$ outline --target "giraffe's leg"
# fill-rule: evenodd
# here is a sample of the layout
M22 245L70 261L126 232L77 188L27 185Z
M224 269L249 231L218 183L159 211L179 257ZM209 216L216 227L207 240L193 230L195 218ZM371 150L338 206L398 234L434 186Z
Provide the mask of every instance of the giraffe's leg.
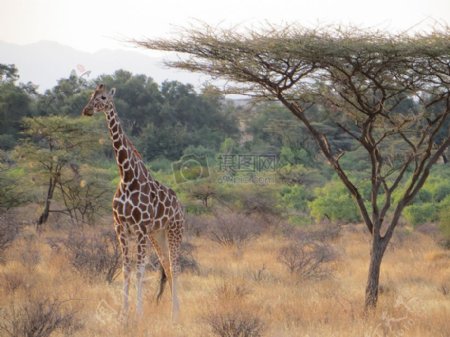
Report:
M158 256L160 262L161 268L161 273L160 288L157 297L157 301L159 302L163 293L165 284L168 278L170 282L170 272L169 251L168 246L166 240L165 231L161 230L148 235ZM171 282L168 283L171 284Z
M177 279L179 272L180 268L179 263L179 256L181 247L182 231L183 226L174 226L175 229L168 229L166 233L166 237L168 244L169 251L170 269L170 276L169 280L171 286L172 300L172 321L175 322L178 320L179 310L179 305L177 289Z
M136 310L138 315L142 315L142 287L145 270L146 260L146 256L147 236L139 232L137 243L138 241L137 249L138 253L137 254L137 271L136 275L137 299L137 303Z
M116 222L115 225L116 234L119 241L122 252L123 268L123 289L122 296L123 294L122 309L121 313L124 318L128 315L129 307L129 286L131 275L131 265L129 255L129 250L127 232L126 234L122 225Z

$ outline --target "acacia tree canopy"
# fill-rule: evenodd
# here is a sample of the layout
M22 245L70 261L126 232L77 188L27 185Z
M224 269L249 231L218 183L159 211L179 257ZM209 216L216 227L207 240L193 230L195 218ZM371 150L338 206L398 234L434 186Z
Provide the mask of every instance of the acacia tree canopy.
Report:
M245 94L280 101L303 123L316 141L321 151L340 178L356 202L362 217L373 239L366 295L366 308L374 307L377 301L379 273L382 258L403 210L414 198L425 182L432 167L450 144L449 124L450 116L450 27L426 34L411 35L407 34L394 35L378 31L365 31L355 27L347 29L336 28L312 30L294 26L248 31L226 30L203 26L186 30L176 38L133 41L137 45L147 48L181 53L179 60L168 62L169 66L202 73L228 80L234 83L226 88L226 92ZM318 103L331 112L329 116L335 128L352 139L354 144L364 149L371 168L368 178L371 184L370 197L365 199L360 190L340 161L346 152L328 140L327 131L314 124L309 107ZM401 186L405 190L397 203L392 202L392 193Z

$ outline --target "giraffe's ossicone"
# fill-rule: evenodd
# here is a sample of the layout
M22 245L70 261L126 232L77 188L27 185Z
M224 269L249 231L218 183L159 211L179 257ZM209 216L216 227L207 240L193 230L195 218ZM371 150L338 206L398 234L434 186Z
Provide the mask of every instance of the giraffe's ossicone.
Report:
M145 267L148 241L150 241L155 249L162 267L162 274L158 300L162 294L165 282L168 281L171 289L172 299L172 318L176 321L179 309L177 292L178 260L184 227L184 215L182 207L174 191L153 179L145 166L141 156L125 133L120 123L113 101L115 88L108 92L103 84L99 84L81 114L90 117L99 112L104 112L107 122L120 175L120 181L113 199L112 207L116 233L122 250L123 260L123 304L122 313L127 315L129 307L128 297L131 272L129 245L130 240L136 240L137 246L137 300L136 311L142 314L142 285Z

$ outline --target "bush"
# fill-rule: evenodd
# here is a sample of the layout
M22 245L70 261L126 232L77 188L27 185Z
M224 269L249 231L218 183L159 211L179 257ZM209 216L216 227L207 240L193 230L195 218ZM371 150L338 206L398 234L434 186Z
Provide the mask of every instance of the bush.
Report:
M10 246L17 236L20 228L14 220L4 215L0 215L0 262L4 262L4 253L9 246Z
M433 200L433 194L427 188L423 188L421 189L420 189L414 199L414 204L416 204L431 203Z
M314 217L317 221L321 221L327 219L333 222L355 223L361 220L358 208L343 184L337 181L333 181L320 188L316 189L316 199L309 203L310 212L312 217Z
M241 302L241 303L245 302L248 298L252 291L248 284L244 282L229 281L218 285L214 290L213 294L209 297L222 305L233 304L237 301Z
M223 313L211 313L205 317L205 320L209 326L213 335L221 337L258 337L262 336L265 326L262 320L250 312L245 312L238 309Z
M312 192L305 187L301 185L291 185L293 186L288 186L284 188L281 192L281 200L284 206L288 208L303 212L308 212L308 202L312 200Z
M2 331L2 336L19 337L48 337L55 333L59 332L65 336L69 336L82 327L76 317L76 312L71 309L64 309L64 301L45 299L36 300L28 299L20 308L16 308L14 304L8 308L0 311L0 331Z
M150 162L150 169L155 172L161 171L164 172L170 172L172 163L173 162L169 160L163 156L162 156L155 159Z
M414 205L428 203L439 203L443 201L446 197L450 195L450 176L448 168L448 165L442 164L444 165L437 164L433 168L431 173L429 177L414 199L413 202ZM399 188L393 193L392 200L394 205L396 204L404 193L406 184L405 184L403 188Z
M66 250L70 261L75 268L77 270L92 278L100 276L110 284L118 275L122 265L120 248L115 234L113 230L103 230L100 234L90 235L80 232L71 232L66 239L60 240L52 240L51 244L53 248L60 249L61 244Z
M325 172L318 169L314 169L303 165L294 165L288 164L281 167L277 170L277 174L278 178L283 184L291 186L308 186L308 187L321 185L328 180L324 175Z
M439 215L439 228L444 237L446 247L450 247L450 196L449 196L441 202L441 205Z
M315 225L313 230L297 230L297 233L294 234L296 238L304 242L318 242L323 244L327 241L331 241L337 239L341 235L342 227L338 225L332 224L323 224L321 225Z
M214 221L211 225L209 236L212 241L224 246L235 246L240 247L256 236L258 236L262 231L262 227L260 222L249 216L241 213L216 213Z
M3 289L9 294L13 294L14 293L19 289L23 288L27 287L31 286L29 281L26 277L28 275L16 269L13 270L8 272L4 272L0 274L0 284Z
M433 189L432 194L433 192L433 200L436 202L441 202L450 195L450 181L442 181L441 183L436 185Z
M405 218L411 225L416 226L429 222L437 221L438 215L438 208L436 204L432 203L423 203L421 204L415 204L405 207L403 214Z
M186 214L196 215L200 215L209 213L209 209L202 205L198 204L191 203L187 203L183 206L185 206Z
M328 276L330 272L325 265L325 263L331 261L335 255L330 246L329 245L310 242L308 243L292 243L280 249L278 257L279 262L286 266L292 274L295 274L299 276L303 279L320 279Z
M204 215L200 215L187 213L186 216L186 224L185 222L186 230L186 236L192 235L198 237L206 233L208 229L211 222L212 216Z
M5 150L10 150L16 145L17 141L13 135L9 134L1 134L0 137L0 147Z
M220 204L231 210L239 212L248 216L258 216L267 226L271 223L274 217L279 217L284 208L276 207L279 202L278 200L277 189L273 185L259 186L255 184L246 186L245 188L240 184L221 184L223 185L216 189L216 200L218 200Z
M24 266L30 271L34 270L41 261L41 251L38 245L38 241L34 235L24 235L23 240L25 244L23 247L26 247L26 249L21 249L18 253L18 259L21 263Z
M248 302L249 298L250 290L245 283L241 284L236 284L232 282L226 282L216 288L214 293L210 298L211 302L208 307L208 312L203 316L204 322L208 325L212 335L223 337L261 337L265 329L265 325L258 315L258 308Z

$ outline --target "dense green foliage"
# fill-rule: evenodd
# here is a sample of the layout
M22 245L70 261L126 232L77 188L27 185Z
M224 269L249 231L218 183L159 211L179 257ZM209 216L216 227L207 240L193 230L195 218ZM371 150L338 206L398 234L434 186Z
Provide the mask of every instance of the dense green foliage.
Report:
M226 108L221 100L221 96L206 88L201 94L197 94L192 85L175 82L164 82L159 86L152 79L142 75L133 75L126 71L120 70L111 75L100 76L97 82L102 82L108 87L115 87L118 91L114 102L130 135L137 140L136 144L140 149L145 158L153 159L159 157L163 157L173 160L177 159L183 154L183 150L189 146L202 146L216 150L224 137L237 135L237 130L234 121L230 120L230 115L225 114Z
M349 222L357 222L361 220L360 215L353 201L343 185L338 181L331 181L323 187L316 190L316 197L310 204L311 214L316 220L320 221L326 219L330 220L334 222L338 221Z
M11 149L14 145L16 139L20 130L20 125L22 117L29 116L32 112L31 106L32 94L35 92L28 90L31 86L19 85L14 84L18 78L18 69L13 65L4 65L0 64L0 144L0 148L7 149Z
M115 87L117 91L115 102L117 110L129 135L134 138L144 157L150 160L159 157L165 157L171 160L179 158L183 154L183 149L189 146L203 146L217 149L223 138L227 136L237 137L236 124L231 115L226 113L227 109L220 95L210 88L206 87L201 94L197 94L191 85L177 82L165 82L159 85L151 78L144 75L134 75L127 71L119 70L111 75L103 75L89 82L72 74L66 79L61 79L53 89L49 90L35 100L35 115L57 115L78 116L86 102L95 84L101 82L110 87ZM19 119L19 123L22 115L15 113ZM16 129L20 126L16 123ZM14 138L14 133L10 132Z
M424 224L430 222L434 222L438 221L443 224L449 221L446 218L448 214L447 210L450 206L450 171L446 165L436 167L434 173L426 183L418 195L415 199L413 204L405 208L405 217L408 222L415 226Z

